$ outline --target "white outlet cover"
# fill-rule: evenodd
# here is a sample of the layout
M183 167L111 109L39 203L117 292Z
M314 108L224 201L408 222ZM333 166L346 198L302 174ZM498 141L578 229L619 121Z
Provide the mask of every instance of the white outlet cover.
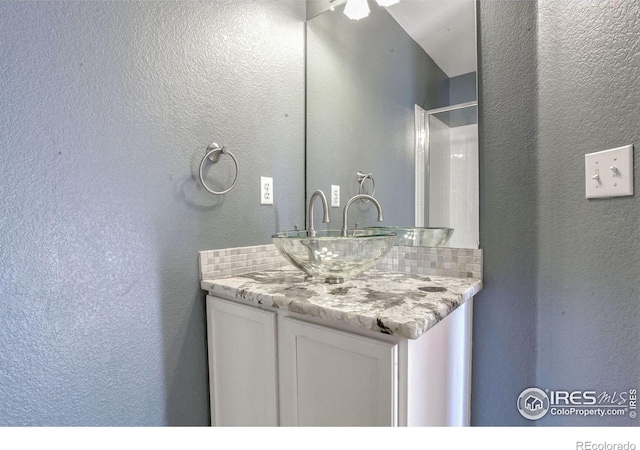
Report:
M331 207L340 207L340 186L338 185L331 185Z
M260 204L267 205L273 205L274 194L273 193L273 177L260 177Z
M585 155L585 188L586 198L602 198L633 195L633 145L628 145L622 147L606 150Z

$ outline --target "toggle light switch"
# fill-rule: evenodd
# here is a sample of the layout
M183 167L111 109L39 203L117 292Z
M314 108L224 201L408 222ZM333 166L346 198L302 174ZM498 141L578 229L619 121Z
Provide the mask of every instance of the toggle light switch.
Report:
M633 146L630 145L603 151L587 154L585 156L585 186L586 198L595 198L625 196L633 195Z

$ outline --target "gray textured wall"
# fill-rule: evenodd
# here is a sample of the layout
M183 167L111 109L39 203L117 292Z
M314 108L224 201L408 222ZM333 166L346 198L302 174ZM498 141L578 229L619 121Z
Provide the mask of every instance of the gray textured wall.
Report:
M479 91L480 245L484 253L483 289L474 302L472 407L471 418L473 425L530 425L529 421L520 416L515 406L518 395L525 388L535 385L536 364L536 264L538 247L537 224L537 157L536 124L537 110L536 55L536 3L531 1L481 0L478 5L479 35L479 59L478 63Z
M584 154L635 142L635 177L640 176L638 162L640 96L637 56L640 52L640 4L636 2L598 1L591 2L521 1L479 1L479 55L481 155L480 164L481 246L484 250L484 289L475 302L472 422L477 425L520 425L528 423L517 414L514 401L521 390L531 386L559 390L625 391L640 385L640 289L637 281L640 276L640 213L637 196L613 199L588 200L584 198ZM592 418L548 416L536 425L637 425L637 420L617 417Z
M307 194L321 188L329 198L331 184L341 185L341 208L332 208L332 228L340 228L342 207L351 196L358 194L357 172L373 173L376 184L375 195L384 208L386 225L414 225L414 105L418 104L427 109L448 105L448 77L418 45L412 40L387 11L372 2L370 15L364 20L352 21L339 11L321 14L308 22L307 35ZM374 205L357 202L349 211L350 226L359 221L361 226L377 224ZM316 208L315 224L321 224L321 208ZM371 193L371 183L366 181L367 192Z
M283 224L302 223L304 215L304 2L245 0L205 2L0 2L0 425L195 425L208 423L208 390L203 292L198 287L197 250L270 243L270 235ZM234 191L216 198L199 187L197 168L206 146L213 140L227 145L239 159L242 174ZM275 177L276 206L269 207L258 204L260 174ZM218 189L231 181L228 160L215 168Z
M636 1L560 2L541 0L539 4L539 67L538 210L538 353L537 382L541 387L552 389L625 391L640 386L640 203L637 181L640 177L640 3ZM584 154L635 143L635 196L611 199L586 200L584 189ZM540 425L638 425L638 419L611 417L600 418L554 417L548 415L540 421Z

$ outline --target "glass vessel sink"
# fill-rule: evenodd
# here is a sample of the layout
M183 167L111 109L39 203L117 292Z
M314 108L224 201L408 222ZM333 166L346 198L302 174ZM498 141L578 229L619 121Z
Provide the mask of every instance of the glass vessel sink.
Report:
M452 228L438 227L412 227L392 226L390 227L367 227L368 230L372 230L378 232L394 232L397 236L395 245L404 246L412 246L435 247L443 246L449 241L454 231Z
M348 230L347 236L341 236L341 230L316 230L316 237L308 237L308 230L280 232L272 236L274 244L284 258L296 267L311 276L323 279L328 283L341 283L364 272L373 266L388 253L395 243L396 236L393 232L369 229Z

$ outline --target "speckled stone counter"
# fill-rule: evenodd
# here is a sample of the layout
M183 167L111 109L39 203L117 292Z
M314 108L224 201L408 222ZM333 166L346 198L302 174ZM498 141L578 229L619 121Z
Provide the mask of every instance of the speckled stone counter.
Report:
M333 322L415 340L482 289L482 282L477 279L419 275L388 271L370 270L356 278L340 284L330 284L309 279L302 271L289 267L270 269L213 279L201 279L201 287L213 295L283 309Z

